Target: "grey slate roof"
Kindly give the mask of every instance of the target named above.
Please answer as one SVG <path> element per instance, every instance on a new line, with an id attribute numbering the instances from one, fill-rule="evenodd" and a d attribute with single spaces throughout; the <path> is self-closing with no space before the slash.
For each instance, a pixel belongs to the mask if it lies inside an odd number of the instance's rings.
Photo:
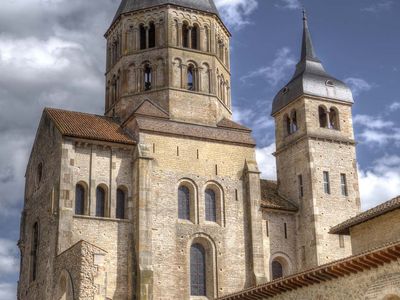
<path id="1" fill-rule="evenodd" d="M 156 6 L 168 4 L 171 4 L 188 8 L 192 8 L 198 10 L 218 15 L 218 11 L 215 5 L 213 0 L 122 0 L 119 8 L 114 18 L 113 22 L 121 15 L 125 13 L 131 12 Z"/>
<path id="2" fill-rule="evenodd" d="M 260 181 L 261 195 L 261 207 L 265 209 L 279 210 L 283 211 L 294 212 L 298 212 L 298 207 L 293 203 L 282 197 L 278 192 L 278 187 L 276 181 L 265 180 L 261 179 Z"/>
<path id="3" fill-rule="evenodd" d="M 307 17 L 304 12 L 303 23 L 303 36 L 300 62 L 297 64 L 295 73 L 287 85 L 281 90 L 278 93 L 273 101 L 272 114 L 273 115 L 302 95 L 308 95 L 327 98 L 352 104 L 353 102 L 353 97 L 350 88 L 344 83 L 328 74 L 325 70 L 321 62 L 317 57 L 314 49 L 308 25 Z"/>
<path id="4" fill-rule="evenodd" d="M 350 235 L 350 228 L 378 217 L 398 209 L 400 209 L 400 196 L 395 198 L 375 207 L 357 215 L 354 217 L 330 229 L 329 233 L 333 234 L 337 234 Z"/>

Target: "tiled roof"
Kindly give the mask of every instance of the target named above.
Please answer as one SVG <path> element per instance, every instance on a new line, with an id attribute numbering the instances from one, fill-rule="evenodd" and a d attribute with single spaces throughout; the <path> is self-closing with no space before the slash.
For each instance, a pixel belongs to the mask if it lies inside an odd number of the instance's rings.
<path id="1" fill-rule="evenodd" d="M 261 202 L 262 208 L 281 210 L 294 212 L 298 211 L 298 207 L 296 205 L 279 195 L 278 190 L 277 183 L 274 181 L 264 180 L 260 180 L 261 188 Z"/>
<path id="2" fill-rule="evenodd" d="M 400 257 L 400 241 L 398 241 L 367 252 L 340 260 L 324 265 L 296 274 L 264 284 L 249 288 L 239 292 L 219 298 L 221 300 L 261 300 L 271 298 L 291 291 L 295 289 L 304 288 L 313 285 L 331 281 L 348 276 L 359 273 L 397 261 Z"/>
<path id="3" fill-rule="evenodd" d="M 134 145 L 135 141 L 125 133 L 124 133 L 119 124 L 112 119 L 108 117 L 84 113 L 68 111 L 59 109 L 47 108 L 46 107 L 45 112 L 55 124 L 55 125 L 63 136 L 73 137 L 94 140 L 111 142 Z"/>
<path id="4" fill-rule="evenodd" d="M 251 132 L 247 131 L 221 127 L 216 127 L 201 125 L 184 123 L 158 118 L 152 118 L 144 116 L 137 116 L 135 120 L 139 130 L 144 132 L 148 132 L 166 135 L 181 136 L 224 143 L 236 144 L 240 145 L 253 147 L 255 146 L 255 142 L 251 135 Z M 129 124 L 126 125 L 129 129 Z"/>
<path id="5" fill-rule="evenodd" d="M 244 126 L 226 118 L 223 118 L 217 125 L 217 127 L 223 127 L 227 128 L 241 130 L 246 131 L 250 131 L 252 130 Z"/>
<path id="6" fill-rule="evenodd" d="M 392 211 L 400 208 L 400 196 L 384 203 L 362 213 L 330 229 L 330 233 L 335 234 L 350 234 L 350 228 L 352 227 L 380 216 Z"/>

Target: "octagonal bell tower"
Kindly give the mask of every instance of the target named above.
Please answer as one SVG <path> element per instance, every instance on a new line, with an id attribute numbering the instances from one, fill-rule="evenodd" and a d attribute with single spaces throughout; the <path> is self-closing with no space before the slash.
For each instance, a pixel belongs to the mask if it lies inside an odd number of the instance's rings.
<path id="1" fill-rule="evenodd" d="M 304 12 L 304 27 L 301 58 L 293 77 L 285 87 L 279 91 L 273 102 L 272 115 L 275 119 L 276 129 L 276 155 L 279 190 L 281 195 L 297 203 L 300 210 L 296 219 L 297 227 L 296 243 L 298 255 L 297 259 L 299 271 L 315 267 L 351 255 L 351 243 L 347 237 L 328 234 L 331 227 L 359 213 L 360 205 L 355 143 L 352 122 L 352 112 L 353 98 L 350 89 L 342 82 L 329 75 L 315 53 L 308 26 L 307 18 Z"/>
<path id="2" fill-rule="evenodd" d="M 107 42 L 106 91 L 105 115 L 118 117 L 123 123 L 144 100 L 149 100 L 167 113 L 171 120 L 215 126 L 223 118 L 231 118 L 230 76 L 229 53 L 230 33 L 224 25 L 212 0 L 201 0 L 195 1 L 183 0 L 165 1 L 123 0 L 110 27 L 105 35 Z"/>

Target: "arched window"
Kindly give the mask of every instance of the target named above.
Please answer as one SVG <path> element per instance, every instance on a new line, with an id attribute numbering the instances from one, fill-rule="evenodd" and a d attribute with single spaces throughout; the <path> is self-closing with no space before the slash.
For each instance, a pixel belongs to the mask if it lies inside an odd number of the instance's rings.
<path id="1" fill-rule="evenodd" d="M 146 64 L 144 68 L 144 87 L 145 91 L 151 90 L 152 88 L 152 69 L 149 64 Z"/>
<path id="2" fill-rule="evenodd" d="M 199 46 L 198 39 L 199 28 L 197 24 L 195 24 L 192 29 L 191 32 L 191 48 L 194 49 L 198 49 L 198 44 Z"/>
<path id="3" fill-rule="evenodd" d="M 38 254 L 39 234 L 39 226 L 37 222 L 33 225 L 32 233 L 32 237 L 31 254 L 31 281 L 35 281 L 37 277 L 38 258 Z"/>
<path id="4" fill-rule="evenodd" d="M 187 75 L 187 84 L 188 90 L 194 91 L 195 89 L 195 70 L 193 65 L 189 65 Z"/>
<path id="5" fill-rule="evenodd" d="M 216 195 L 214 191 L 210 189 L 207 189 L 205 192 L 205 207 L 206 221 L 217 222 L 217 210 Z"/>
<path id="6" fill-rule="evenodd" d="M 76 186 L 75 195 L 75 214 L 78 215 L 84 215 L 85 213 L 85 189 L 81 184 L 77 184 Z"/>
<path id="7" fill-rule="evenodd" d="M 106 194 L 105 190 L 101 187 L 97 187 L 96 192 L 96 217 L 105 217 L 106 199 Z"/>
<path id="8" fill-rule="evenodd" d="M 319 109 L 319 119 L 320 127 L 323 128 L 327 128 L 328 126 L 327 113 L 324 107 L 320 106 Z"/>
<path id="9" fill-rule="evenodd" d="M 151 22 L 149 26 L 149 48 L 154 48 L 156 45 L 156 33 L 155 26 L 154 22 Z"/>
<path id="10" fill-rule="evenodd" d="M 281 263 L 276 260 L 275 259 L 272 263 L 272 280 L 278 279 L 283 277 L 283 267 Z"/>
<path id="11" fill-rule="evenodd" d="M 146 29 L 144 25 L 142 23 L 139 27 L 140 43 L 140 48 L 141 50 L 146 49 Z"/>
<path id="12" fill-rule="evenodd" d="M 186 220 L 190 220 L 190 193 L 189 189 L 185 186 L 180 186 L 178 192 L 178 215 L 179 219 Z"/>
<path id="13" fill-rule="evenodd" d="M 191 296 L 206 296 L 206 255 L 205 250 L 203 246 L 199 244 L 192 244 L 190 252 L 190 267 L 191 289 Z"/>
<path id="14" fill-rule="evenodd" d="M 291 133 L 295 133 L 298 129 L 297 117 L 297 113 L 295 109 L 293 112 L 292 110 L 291 117 Z"/>
<path id="15" fill-rule="evenodd" d="M 338 113 L 336 109 L 335 108 L 331 108 L 329 114 L 329 128 L 337 130 L 339 129 L 339 122 Z"/>
<path id="16" fill-rule="evenodd" d="M 189 46 L 189 28 L 187 23 L 184 23 L 182 27 L 182 45 L 183 47 L 188 48 Z"/>
<path id="17" fill-rule="evenodd" d="M 125 192 L 121 189 L 117 189 L 117 194 L 116 213 L 116 218 L 119 219 L 124 219 L 125 217 L 125 203 L 126 199 Z"/>

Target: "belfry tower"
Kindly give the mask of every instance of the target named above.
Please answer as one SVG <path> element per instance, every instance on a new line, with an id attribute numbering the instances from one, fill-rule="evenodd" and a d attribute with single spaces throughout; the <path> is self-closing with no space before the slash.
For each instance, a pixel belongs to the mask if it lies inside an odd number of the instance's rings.
<path id="1" fill-rule="evenodd" d="M 311 38 L 306 13 L 303 14 L 304 27 L 301 56 L 294 75 L 287 85 L 279 91 L 273 102 L 272 115 L 275 119 L 276 129 L 276 153 L 279 193 L 285 197 L 296 202 L 300 208 L 297 218 L 297 262 L 299 271 L 351 255 L 351 245 L 348 238 L 328 234 L 331 227 L 359 213 L 360 204 L 355 146 L 351 112 L 353 99 L 350 89 L 342 82 L 329 75 L 316 55 Z"/>
<path id="2" fill-rule="evenodd" d="M 231 118 L 229 49 L 230 45 L 230 33 L 221 21 L 213 0 L 201 0 L 193 1 L 185 0 L 163 1 L 123 0 L 111 25 L 105 36 L 107 41 L 106 101 L 105 110 L 107 116 L 118 116 L 123 122 L 145 100 L 150 99 L 158 106 L 170 115 L 171 119 L 179 121 L 215 125 L 224 117 Z M 179 6 L 179 10 L 174 9 Z"/>

